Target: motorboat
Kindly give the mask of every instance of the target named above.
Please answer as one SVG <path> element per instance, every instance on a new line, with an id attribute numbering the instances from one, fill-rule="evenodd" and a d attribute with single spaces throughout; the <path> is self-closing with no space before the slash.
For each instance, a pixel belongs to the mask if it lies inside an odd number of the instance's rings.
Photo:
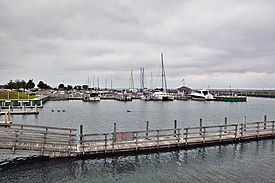
<path id="1" fill-rule="evenodd" d="M 97 92 L 91 92 L 89 95 L 88 100 L 91 101 L 100 101 L 100 94 Z"/>
<path id="2" fill-rule="evenodd" d="M 153 95 L 153 99 L 159 101 L 172 101 L 174 100 L 174 96 L 173 96 L 166 92 L 162 91 L 157 91 L 159 92 L 154 92 Z"/>
<path id="3" fill-rule="evenodd" d="M 85 102 L 93 102 L 100 101 L 100 94 L 96 91 L 91 91 L 93 92 L 88 92 L 84 95 L 83 100 Z"/>
<path id="4" fill-rule="evenodd" d="M 190 95 L 192 100 L 214 100 L 214 96 L 211 94 L 210 93 L 208 90 L 194 90 L 196 91 L 192 91 Z"/>

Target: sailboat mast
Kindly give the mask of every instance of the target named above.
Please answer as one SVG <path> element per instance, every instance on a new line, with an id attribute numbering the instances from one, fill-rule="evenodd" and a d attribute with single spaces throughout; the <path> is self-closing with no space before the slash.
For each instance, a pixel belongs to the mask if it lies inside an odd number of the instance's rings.
<path id="1" fill-rule="evenodd" d="M 167 90 L 166 73 L 165 75 L 164 63 L 163 58 L 163 53 L 161 53 L 161 57 L 162 69 L 162 88 L 165 93 Z"/>
<path id="2" fill-rule="evenodd" d="M 161 76 L 162 80 L 162 90 L 164 90 L 164 80 L 163 82 L 164 78 L 164 74 L 163 69 L 164 71 L 163 57 L 163 53 L 161 53 L 161 58 L 162 72 L 162 78 Z"/>

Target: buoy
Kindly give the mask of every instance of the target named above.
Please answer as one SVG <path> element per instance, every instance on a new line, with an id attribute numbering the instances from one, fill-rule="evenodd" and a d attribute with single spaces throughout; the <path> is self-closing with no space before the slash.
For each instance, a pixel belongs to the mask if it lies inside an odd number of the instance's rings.
<path id="1" fill-rule="evenodd" d="M 57 112 L 60 112 L 60 110 L 57 110 Z"/>
<path id="2" fill-rule="evenodd" d="M 65 110 L 62 110 L 62 112 L 65 112 Z"/>
<path id="3" fill-rule="evenodd" d="M 52 112 L 54 112 L 54 109 L 51 109 Z"/>
<path id="4" fill-rule="evenodd" d="M 127 112 L 132 112 L 129 110 L 127 110 Z"/>

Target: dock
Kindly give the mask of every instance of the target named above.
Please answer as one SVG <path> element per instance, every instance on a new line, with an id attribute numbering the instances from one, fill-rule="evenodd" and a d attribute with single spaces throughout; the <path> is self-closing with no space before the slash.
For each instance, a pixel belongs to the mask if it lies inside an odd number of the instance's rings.
<path id="1" fill-rule="evenodd" d="M 114 131 L 107 133 L 84 133 L 84 128 L 81 124 L 79 132 L 77 135 L 77 129 L 44 126 L 17 124 L 0 124 L 0 153 L 20 154 L 24 154 L 40 156 L 46 156 L 52 158 L 70 157 L 87 158 L 92 158 L 112 156 L 154 152 L 175 150 L 178 149 L 185 149 L 201 147 L 250 141 L 265 139 L 273 139 L 275 136 L 275 121 L 267 121 L 266 115 L 263 121 L 257 122 L 244 122 L 240 124 L 227 124 L 227 118 L 225 118 L 224 124 L 220 125 L 202 126 L 202 119 L 197 127 L 178 128 L 176 119 L 172 128 L 164 129 L 149 129 L 149 122 L 146 122 L 146 129 L 139 131 L 117 131 L 116 122 L 114 125 Z"/>
<path id="2" fill-rule="evenodd" d="M 39 111 L 10 111 L 10 114 L 13 115 L 28 115 L 32 114 L 36 115 L 39 114 Z M 5 112 L 1 111 L 3 112 L 0 112 L 0 115 L 6 115 L 7 112 L 3 111 Z"/>
<path id="3" fill-rule="evenodd" d="M 215 101 L 230 102 L 245 102 L 247 101 L 247 97 L 245 96 L 215 96 Z"/>
<path id="4" fill-rule="evenodd" d="M 46 156 L 51 158 L 60 157 L 74 157 L 77 155 L 76 146 L 76 129 L 70 128 L 64 128 L 44 126 L 31 125 L 19 124 L 10 124 L 0 123 L 0 153 L 16 154 L 23 155 L 42 156 Z"/>

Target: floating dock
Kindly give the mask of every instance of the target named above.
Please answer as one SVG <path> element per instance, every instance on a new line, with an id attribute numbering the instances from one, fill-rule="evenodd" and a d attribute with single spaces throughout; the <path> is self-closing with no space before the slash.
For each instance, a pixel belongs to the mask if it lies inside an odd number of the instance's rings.
<path id="1" fill-rule="evenodd" d="M 199 127 L 177 128 L 177 120 L 174 121 L 174 127 L 170 129 L 165 129 L 149 130 L 149 123 L 147 121 L 146 130 L 140 131 L 127 131 L 125 132 L 116 130 L 116 124 L 114 124 L 114 131 L 109 133 L 84 134 L 82 125 L 80 126 L 79 139 L 77 137 L 77 130 L 72 128 L 64 128 L 45 126 L 0 123 L 0 153 L 19 154 L 23 154 L 41 156 L 46 156 L 51 158 L 70 157 L 86 158 L 87 157 L 93 158 L 120 155 L 174 150 L 177 149 L 184 149 L 216 145 L 234 143 L 264 139 L 271 139 L 275 137 L 275 121 L 266 121 L 266 115 L 263 122 L 256 122 L 236 124 L 227 125 L 227 118 L 225 118 L 225 123 L 222 125 L 203 126 L 201 119 Z"/>
<path id="2" fill-rule="evenodd" d="M 35 115 L 39 114 L 39 111 L 10 111 L 10 115 L 26 115 L 35 114 Z M 1 111 L 3 112 L 0 112 L 0 115 L 4 115 L 8 112 L 3 111 L 5 112 Z"/>
<path id="3" fill-rule="evenodd" d="M 231 102 L 245 102 L 247 101 L 247 97 L 243 96 L 215 96 L 215 101 Z"/>

